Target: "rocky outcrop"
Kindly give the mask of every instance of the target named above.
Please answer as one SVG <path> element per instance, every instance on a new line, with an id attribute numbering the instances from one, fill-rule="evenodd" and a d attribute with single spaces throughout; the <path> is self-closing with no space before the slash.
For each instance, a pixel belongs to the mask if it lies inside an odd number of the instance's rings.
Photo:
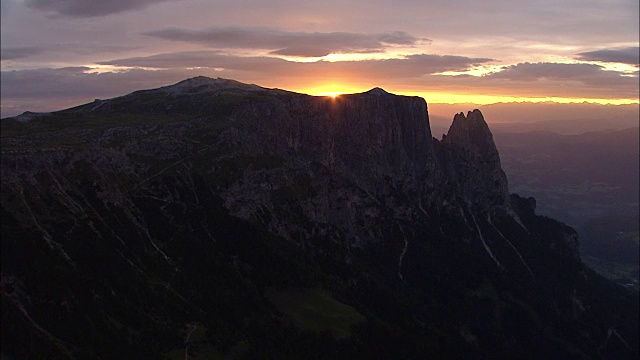
<path id="1" fill-rule="evenodd" d="M 470 205 L 477 206 L 485 211 L 497 208 L 509 208 L 507 178 L 501 167 L 499 154 L 488 126 L 479 110 L 469 111 L 466 117 L 463 113 L 456 114 L 448 133 L 444 135 L 442 141 L 438 142 L 440 165 L 445 173 L 449 186 L 455 188 L 454 192 Z"/>
<path id="2" fill-rule="evenodd" d="M 499 155 L 492 137 L 489 127 L 480 111 L 476 109 L 468 112 L 466 118 L 463 113 L 456 114 L 448 132 L 443 138 L 443 143 L 451 147 L 458 148 L 476 154 L 479 158 L 499 164 Z"/>
<path id="3" fill-rule="evenodd" d="M 516 194 L 511 194 L 509 200 L 513 209 L 518 216 L 525 221 L 531 222 L 532 221 L 545 223 L 545 225 L 540 227 L 546 229 L 552 228 L 553 230 L 547 232 L 543 238 L 543 245 L 548 249 L 557 254 L 575 259 L 580 261 L 578 234 L 576 230 L 563 223 L 544 217 L 539 217 L 535 215 L 536 201 L 533 197 L 523 198 Z"/>

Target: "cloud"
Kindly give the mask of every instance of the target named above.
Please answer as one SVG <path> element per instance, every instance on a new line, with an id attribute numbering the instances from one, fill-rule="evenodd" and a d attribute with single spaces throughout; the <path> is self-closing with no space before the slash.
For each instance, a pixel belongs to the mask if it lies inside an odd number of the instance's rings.
<path id="1" fill-rule="evenodd" d="M 639 88 L 638 77 L 624 72 L 606 70 L 601 66 L 593 64 L 542 63 L 524 63 L 506 66 L 501 71 L 478 77 L 469 77 L 465 78 L 433 75 L 429 80 L 433 86 L 441 88 L 446 87 L 454 91 L 461 91 L 482 94 L 504 95 L 528 97 L 602 98 L 632 99 L 637 98 Z"/>
<path id="2" fill-rule="evenodd" d="M 40 54 L 45 50 L 43 48 L 35 47 L 28 47 L 12 47 L 2 48 L 0 51 L 1 56 L 0 57 L 3 60 L 13 60 L 25 58 L 30 56 Z"/>
<path id="3" fill-rule="evenodd" d="M 580 53 L 576 54 L 576 59 L 580 60 L 589 61 L 614 62 L 638 66 L 640 62 L 640 47 L 626 47 L 628 48 L 610 49 L 604 49 Z"/>
<path id="4" fill-rule="evenodd" d="M 84 0 L 27 0 L 26 5 L 31 8 L 56 13 L 60 15 L 72 17 L 90 17 L 107 15 L 145 8 L 154 4 L 171 0 L 110 0 L 106 1 Z"/>
<path id="5" fill-rule="evenodd" d="M 602 66 L 591 64 L 550 63 L 546 62 L 536 63 L 530 63 L 526 62 L 513 65 L 507 66 L 501 71 L 487 75 L 487 77 L 513 80 L 532 81 L 543 79 L 574 80 L 581 78 L 590 77 L 601 73 L 603 70 Z"/>
<path id="6" fill-rule="evenodd" d="M 132 46 L 116 44 L 99 44 L 83 43 L 79 44 L 69 43 L 59 43 L 43 46 L 8 47 L 1 49 L 1 60 L 16 60 L 28 58 L 34 58 L 43 57 L 47 59 L 55 59 L 55 57 L 66 57 L 70 54 L 79 55 L 94 55 L 98 53 L 115 53 L 133 50 L 140 48 L 140 46 Z"/>
<path id="7" fill-rule="evenodd" d="M 195 30 L 179 28 L 170 28 L 143 33 L 146 35 L 167 40 L 180 41 L 194 43 L 216 48 L 239 49 L 262 49 L 271 50 L 271 54 L 305 57 L 320 57 L 335 53 L 361 53 L 382 52 L 390 46 L 412 46 L 422 43 L 430 42 L 429 39 L 416 37 L 401 31 L 376 34 L 370 34 L 343 32 L 291 32 L 270 28 L 248 27 L 215 27 L 202 30 Z"/>
<path id="8" fill-rule="evenodd" d="M 217 51 L 189 51 L 187 52 L 166 53 L 143 57 L 136 57 L 119 59 L 108 61 L 99 62 L 98 65 L 108 65 L 126 67 L 151 68 L 158 69 L 204 68 L 234 70 L 254 72 L 262 72 L 275 74 L 284 74 L 287 70 L 302 64 L 278 58 L 261 56 L 257 57 L 248 57 L 228 55 L 223 54 Z"/>
<path id="9" fill-rule="evenodd" d="M 273 57 L 249 57 L 226 55 L 216 51 L 192 51 L 160 54 L 146 57 L 136 57 L 100 62 L 99 65 L 107 65 L 131 67 L 164 68 L 194 68 L 201 67 L 250 72 L 257 72 L 280 77 L 300 77 L 308 76 L 312 77 L 322 73 L 326 76 L 342 76 L 346 79 L 350 78 L 400 78 L 415 77 L 447 71 L 460 71 L 494 60 L 486 58 L 472 58 L 461 56 L 423 54 L 411 55 L 397 59 L 330 62 L 325 61 L 309 62 L 295 62 Z"/>
<path id="10" fill-rule="evenodd" d="M 530 63 L 526 62 L 505 67 L 504 70 L 486 76 L 486 78 L 497 79 L 506 79 L 516 81 L 538 81 L 542 80 L 561 81 L 578 81 L 587 84 L 594 84 L 598 85 L 615 84 L 621 85 L 630 84 L 637 84 L 637 78 L 626 73 L 606 70 L 600 65 L 580 63 L 576 64 L 568 63 L 550 63 L 546 62 L 536 63 Z"/>

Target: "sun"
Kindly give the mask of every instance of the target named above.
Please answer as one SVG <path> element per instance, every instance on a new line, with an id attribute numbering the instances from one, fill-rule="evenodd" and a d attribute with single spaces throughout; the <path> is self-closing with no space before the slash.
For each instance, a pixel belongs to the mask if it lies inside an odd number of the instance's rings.
<path id="1" fill-rule="evenodd" d="M 341 95 L 345 93 L 344 92 L 330 91 L 324 91 L 326 92 L 317 93 L 316 95 L 320 96 L 324 96 L 329 97 L 333 99 L 335 99 Z"/>
<path id="2" fill-rule="evenodd" d="M 329 97 L 333 99 L 336 99 L 345 94 L 352 94 L 368 90 L 362 87 L 330 82 L 332 83 L 317 84 L 303 88 L 291 89 L 291 90 L 315 96 L 320 96 Z"/>

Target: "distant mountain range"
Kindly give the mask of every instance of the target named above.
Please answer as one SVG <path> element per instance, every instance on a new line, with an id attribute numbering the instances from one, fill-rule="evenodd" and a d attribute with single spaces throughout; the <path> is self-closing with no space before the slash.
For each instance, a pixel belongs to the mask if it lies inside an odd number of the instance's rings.
<path id="1" fill-rule="evenodd" d="M 122 358 L 348 359 L 361 358 L 491 358 L 634 359 L 639 356 L 638 294 L 607 280 L 582 264 L 576 230 L 555 220 L 535 214 L 537 200 L 510 194 L 493 136 L 480 110 L 457 114 L 443 139 L 433 139 L 426 104 L 422 98 L 392 95 L 379 88 L 360 94 L 315 97 L 220 79 L 197 77 L 163 88 L 142 91 L 47 114 L 28 114 L 1 120 L 2 217 L 2 356 L 17 358 L 99 359 Z"/>

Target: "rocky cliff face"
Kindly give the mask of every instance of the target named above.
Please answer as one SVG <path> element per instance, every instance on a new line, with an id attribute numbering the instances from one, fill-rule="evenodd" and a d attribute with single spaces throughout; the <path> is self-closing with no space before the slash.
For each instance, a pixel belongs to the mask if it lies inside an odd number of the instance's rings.
<path id="1" fill-rule="evenodd" d="M 332 172 L 341 173 L 363 185 L 367 190 L 376 193 L 382 189 L 385 177 L 417 195 L 421 182 L 433 182 L 434 164 L 434 154 L 425 100 L 416 97 L 407 98 L 390 95 L 379 88 L 362 94 L 344 95 L 336 98 L 303 96 L 289 94 L 270 101 L 256 101 L 237 115 L 239 122 L 231 136 L 234 140 L 246 145 L 248 151 L 286 157 L 294 156 L 326 166 Z"/>
<path id="2" fill-rule="evenodd" d="M 579 258 L 575 231 L 561 223 L 534 215 L 535 201 L 508 194 L 506 178 L 488 126 L 479 111 L 456 115 L 448 134 L 440 141 L 431 137 L 426 103 L 421 98 L 397 96 L 380 89 L 336 98 L 314 97 L 221 79 L 193 78 L 171 86 L 89 104 L 24 121 L 2 120 L 2 351 L 10 356 L 71 358 L 182 357 L 199 353 L 203 356 L 299 358 L 326 353 L 326 358 L 517 356 L 580 358 L 591 357 L 631 358 L 637 355 L 637 296 L 614 287 L 583 266 Z M 295 304 L 314 311 L 300 311 Z"/>

